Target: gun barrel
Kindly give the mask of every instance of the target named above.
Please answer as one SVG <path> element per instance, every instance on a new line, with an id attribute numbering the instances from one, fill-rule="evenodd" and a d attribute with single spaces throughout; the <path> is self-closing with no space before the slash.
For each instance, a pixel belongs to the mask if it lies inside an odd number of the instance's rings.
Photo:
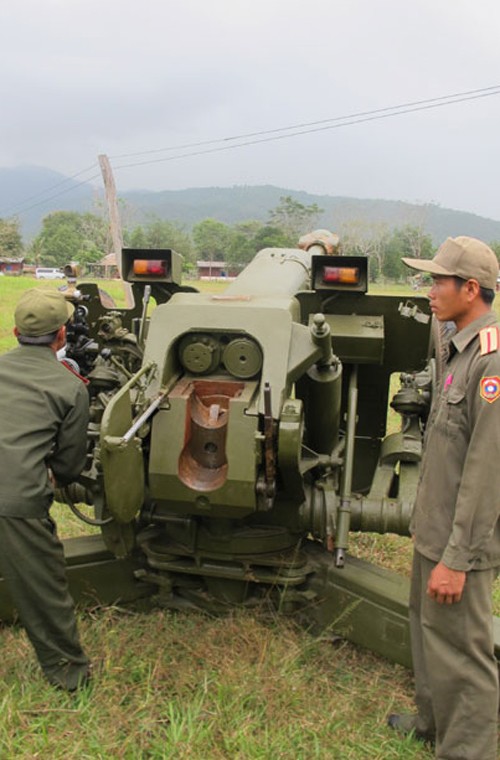
<path id="1" fill-rule="evenodd" d="M 298 249 L 267 248 L 261 250 L 240 274 L 236 280 L 227 287 L 225 294 L 229 296 L 294 296 L 299 290 L 309 289 L 310 283 L 311 253 Z"/>

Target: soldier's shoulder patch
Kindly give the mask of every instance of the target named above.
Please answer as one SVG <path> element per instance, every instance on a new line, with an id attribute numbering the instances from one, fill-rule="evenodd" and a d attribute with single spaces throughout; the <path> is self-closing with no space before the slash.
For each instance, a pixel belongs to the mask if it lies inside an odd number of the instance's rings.
<path id="1" fill-rule="evenodd" d="M 498 350 L 500 346 L 499 328 L 496 326 L 484 327 L 479 331 L 480 345 L 480 355 L 483 356 L 494 352 Z"/>
<path id="2" fill-rule="evenodd" d="M 496 401 L 500 396 L 500 377 L 496 376 L 481 377 L 480 386 L 480 396 L 489 403 Z"/>

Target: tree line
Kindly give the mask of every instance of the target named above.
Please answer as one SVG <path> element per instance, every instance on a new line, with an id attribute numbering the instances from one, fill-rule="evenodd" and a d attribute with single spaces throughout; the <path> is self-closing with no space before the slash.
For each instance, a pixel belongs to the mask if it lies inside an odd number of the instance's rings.
<path id="1" fill-rule="evenodd" d="M 323 210 L 316 204 L 305 205 L 289 196 L 282 196 L 278 205 L 269 211 L 266 222 L 250 220 L 229 225 L 216 219 L 206 219 L 195 224 L 191 231 L 180 223 L 151 216 L 143 224 L 125 227 L 123 231 L 124 246 L 148 249 L 171 248 L 183 255 L 186 272 L 195 269 L 197 260 L 224 261 L 228 268 L 240 269 L 251 260 L 260 249 L 268 247 L 296 247 L 300 236 L 316 228 Z M 77 262 L 84 267 L 98 262 L 113 249 L 107 220 L 101 208 L 100 213 L 63 211 L 52 212 L 43 219 L 40 233 L 28 244 L 24 245 L 18 219 L 0 219 L 0 257 L 25 257 L 28 262 L 38 265 L 62 267 L 69 262 Z M 395 281 L 408 278 L 408 271 L 400 259 L 404 257 L 431 259 L 436 250 L 431 237 L 420 227 L 407 224 L 393 229 L 384 223 L 373 223 L 354 219 L 343 223 L 335 231 L 340 237 L 343 253 L 349 255 L 365 255 L 369 257 L 370 278 Z M 500 240 L 489 242 L 500 259 Z"/>

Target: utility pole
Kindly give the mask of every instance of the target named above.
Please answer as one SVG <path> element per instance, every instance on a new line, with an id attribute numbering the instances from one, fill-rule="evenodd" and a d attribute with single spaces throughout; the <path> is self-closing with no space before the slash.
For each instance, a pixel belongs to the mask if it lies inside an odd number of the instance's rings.
<path id="1" fill-rule="evenodd" d="M 119 213 L 116 192 L 116 188 L 113 174 L 109 160 L 106 154 L 100 154 L 98 158 L 104 183 L 113 250 L 115 254 L 118 271 L 122 279 L 121 262 L 121 253 L 123 245 L 123 240 Z M 125 294 L 126 306 L 131 309 L 134 305 L 134 298 L 130 284 L 123 281 L 123 285 Z"/>

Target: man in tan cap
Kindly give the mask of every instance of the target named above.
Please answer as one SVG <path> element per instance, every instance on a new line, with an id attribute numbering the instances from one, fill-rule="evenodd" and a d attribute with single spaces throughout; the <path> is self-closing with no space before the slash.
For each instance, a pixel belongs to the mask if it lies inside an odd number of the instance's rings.
<path id="1" fill-rule="evenodd" d="M 88 420 L 88 395 L 84 383 L 57 360 L 56 352 L 65 345 L 65 325 L 74 310 L 60 292 L 33 288 L 22 294 L 15 311 L 15 334 L 20 345 L 0 358 L 0 570 L 46 677 L 55 686 L 72 691 L 85 683 L 89 676 L 89 661 L 80 644 L 72 599 L 69 593 L 62 546 L 49 512 L 53 497 L 53 479 L 63 484 L 73 481 L 84 467 L 86 454 L 86 435 Z"/>
<path id="2" fill-rule="evenodd" d="M 415 544 L 410 600 L 410 616 L 417 713 L 413 715 L 390 715 L 389 726 L 405 734 L 412 732 L 419 739 L 436 743 L 436 757 L 451 760 L 497 760 L 498 670 L 494 655 L 492 607 L 492 585 L 500 564 L 500 332 L 492 307 L 499 267 L 494 251 L 477 239 L 463 236 L 446 240 L 432 260 L 402 259 L 409 267 L 432 274 L 433 282 L 429 295 L 432 312 L 439 321 L 456 323 L 456 332 L 450 340 L 447 360 L 436 392 L 426 430 L 420 479 L 410 528 Z"/>

